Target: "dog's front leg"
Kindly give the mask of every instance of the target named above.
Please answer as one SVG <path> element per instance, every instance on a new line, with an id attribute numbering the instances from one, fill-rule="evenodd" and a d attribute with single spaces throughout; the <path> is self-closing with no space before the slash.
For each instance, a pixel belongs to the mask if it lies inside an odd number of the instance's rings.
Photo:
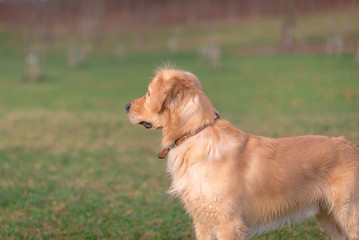
<path id="1" fill-rule="evenodd" d="M 199 221 L 194 220 L 194 225 L 196 237 L 197 240 L 213 240 L 215 239 L 213 235 L 211 230 L 204 224 Z"/>
<path id="2" fill-rule="evenodd" d="M 216 236 L 218 240 L 247 240 L 247 237 L 246 237 L 248 229 L 241 223 L 243 222 L 234 221 L 231 221 L 227 222 L 222 222 L 216 229 Z"/>

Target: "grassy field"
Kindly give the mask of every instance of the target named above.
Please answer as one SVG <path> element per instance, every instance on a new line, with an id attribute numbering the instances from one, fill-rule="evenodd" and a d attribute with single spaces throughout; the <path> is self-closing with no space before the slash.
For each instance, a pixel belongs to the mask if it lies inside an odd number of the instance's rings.
<path id="1" fill-rule="evenodd" d="M 23 64 L 22 57 L 13 53 L 10 48 L 1 51 L 0 67 L 0 239 L 194 239 L 191 222 L 177 199 L 170 199 L 165 192 L 169 185 L 169 178 L 165 172 L 166 162 L 156 158 L 160 142 L 160 132 L 146 130 L 138 126 L 130 125 L 123 107 L 129 101 L 144 94 L 155 69 L 164 61 L 171 60 L 180 68 L 192 71 L 202 82 L 203 88 L 223 117 L 246 132 L 273 137 L 313 134 L 336 136 L 342 135 L 356 144 L 359 144 L 359 68 L 353 62 L 354 55 L 333 56 L 315 55 L 237 57 L 233 56 L 224 58 L 222 69 L 214 72 L 198 61 L 194 54 L 184 53 L 173 57 L 163 52 L 151 53 L 133 53 L 120 62 L 110 55 L 94 55 L 79 69 L 67 70 L 65 56 L 53 54 L 48 57 L 44 67 L 44 75 L 39 83 L 25 83 L 23 79 Z M 318 228 L 312 220 L 304 223 L 267 234 L 257 239 L 328 239 Z"/>

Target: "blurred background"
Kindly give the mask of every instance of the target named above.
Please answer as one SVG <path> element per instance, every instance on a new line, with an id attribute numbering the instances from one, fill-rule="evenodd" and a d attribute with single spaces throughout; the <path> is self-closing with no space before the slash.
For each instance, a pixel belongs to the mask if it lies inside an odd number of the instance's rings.
<path id="1" fill-rule="evenodd" d="M 113 53 L 119 60 L 136 51 L 168 51 L 173 54 L 181 52 L 195 52 L 213 68 L 219 68 L 222 58 L 228 55 L 251 54 L 275 54 L 284 52 L 297 53 L 322 53 L 329 54 L 356 53 L 358 49 L 359 30 L 358 17 L 359 2 L 355 0 L 268 0 L 225 0 L 221 1 L 211 0 L 186 1 L 170 0 L 47 0 L 0 0 L 0 23 L 3 30 L 1 41 L 2 46 L 12 44 L 16 54 L 23 54 L 29 65 L 39 63 L 37 72 L 29 66 L 25 76 L 29 78 L 37 78 L 41 73 L 40 61 L 46 61 L 46 54 L 56 51 L 67 55 L 67 63 L 69 67 L 75 67 L 86 61 L 93 53 L 100 52 Z"/>
<path id="2" fill-rule="evenodd" d="M 232 124 L 246 132 L 269 137 L 284 137 L 311 134 L 343 136 L 359 147 L 359 0 L 141 0 L 0 0 L 0 239 L 195 239 L 191 223 L 179 200 L 170 198 L 165 194 L 171 181 L 166 173 L 166 161 L 155 159 L 160 150 L 161 132 L 147 130 L 129 123 L 124 107 L 130 101 L 145 94 L 147 86 L 158 67 L 169 65 L 193 72 L 200 80 L 206 93 L 223 118 L 230 120 Z M 280 230 L 266 234 L 256 239 L 330 239 L 320 231 L 313 220 L 309 220 L 298 225 L 286 225 Z"/>

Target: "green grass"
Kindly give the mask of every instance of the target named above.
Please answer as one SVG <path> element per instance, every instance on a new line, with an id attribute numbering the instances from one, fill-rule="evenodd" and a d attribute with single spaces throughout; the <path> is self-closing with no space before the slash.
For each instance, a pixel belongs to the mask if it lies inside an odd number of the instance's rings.
<path id="1" fill-rule="evenodd" d="M 137 126 L 130 125 L 123 107 L 129 101 L 144 94 L 155 68 L 163 61 L 175 62 L 181 68 L 194 72 L 202 82 L 203 88 L 223 117 L 246 132 L 273 137 L 313 134 L 336 136 L 342 135 L 355 143 L 359 144 L 359 68 L 353 62 L 354 55 L 345 55 L 336 57 L 319 55 L 234 57 L 230 56 L 224 58 L 222 69 L 214 72 L 198 61 L 196 55 L 184 53 L 174 57 L 165 53 L 133 53 L 119 63 L 112 55 L 94 55 L 80 68 L 71 70 L 67 69 L 64 56 L 51 54 L 44 65 L 44 72 L 41 81 L 36 83 L 24 83 L 23 78 L 23 66 L 22 57 L 3 49 L 0 61 L 0 153 L 0 237 L 4 239 L 194 239 L 191 221 L 177 199 L 170 199 L 165 193 L 169 185 L 169 179 L 165 171 L 166 162 L 155 157 L 159 151 L 160 132 L 146 130 Z M 257 239 L 328 239 L 327 235 L 321 233 L 312 220 L 267 234 Z"/>

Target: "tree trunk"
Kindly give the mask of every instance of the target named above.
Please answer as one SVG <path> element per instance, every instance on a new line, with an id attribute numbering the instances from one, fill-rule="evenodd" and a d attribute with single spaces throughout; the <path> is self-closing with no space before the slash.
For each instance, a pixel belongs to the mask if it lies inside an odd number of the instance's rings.
<path id="1" fill-rule="evenodd" d="M 281 46 L 284 51 L 288 51 L 292 50 L 293 46 L 294 24 L 295 26 L 295 0 L 284 0 L 283 3 L 284 3 L 283 10 L 282 34 L 281 39 Z"/>

